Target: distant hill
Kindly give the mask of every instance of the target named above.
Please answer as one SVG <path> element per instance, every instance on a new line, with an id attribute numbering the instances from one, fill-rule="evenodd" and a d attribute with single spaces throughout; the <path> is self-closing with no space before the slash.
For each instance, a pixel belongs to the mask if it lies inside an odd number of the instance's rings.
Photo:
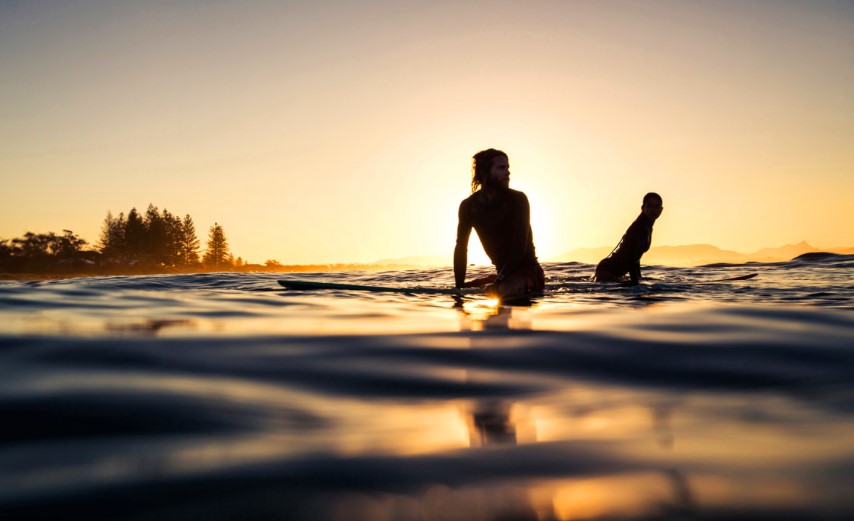
<path id="1" fill-rule="evenodd" d="M 721 249 L 711 245 L 698 244 L 694 245 L 672 246 L 654 246 L 644 256 L 642 261 L 646 264 L 655 264 L 673 266 L 691 266 L 715 263 L 744 263 L 750 260 L 748 255 L 732 251 Z M 610 253 L 613 248 L 607 247 L 600 248 L 585 248 L 573 250 L 550 260 L 562 262 L 572 261 L 595 264 Z"/>
<path id="2" fill-rule="evenodd" d="M 783 246 L 776 248 L 764 248 L 750 255 L 751 260 L 759 262 L 773 262 L 789 260 L 805 253 L 811 253 L 821 251 L 829 251 L 814 248 L 805 241 L 796 244 Z M 840 253 L 835 250 L 834 253 Z"/>
<path id="3" fill-rule="evenodd" d="M 598 262 L 612 251 L 612 247 L 599 247 L 595 248 L 580 248 L 572 250 L 559 256 L 547 259 L 540 259 L 541 261 L 552 262 L 578 262 L 592 264 L 598 263 Z"/>
<path id="4" fill-rule="evenodd" d="M 781 262 L 790 260 L 805 253 L 826 252 L 844 254 L 854 254 L 854 247 L 846 248 L 816 248 L 803 241 L 799 243 L 772 248 L 764 248 L 749 254 L 721 249 L 713 245 L 701 244 L 674 246 L 654 246 L 643 257 L 643 264 L 650 264 L 681 267 L 720 263 L 742 264 L 748 262 Z M 449 267 L 453 264 L 450 255 L 429 256 L 425 255 L 382 259 L 371 264 L 378 266 L 401 267 Z M 577 262 L 595 264 L 611 252 L 611 247 L 575 249 L 555 257 L 540 260 L 544 262 Z"/>
<path id="5" fill-rule="evenodd" d="M 711 245 L 699 244 L 701 245 L 675 246 L 664 246 L 651 248 L 649 252 L 644 255 L 644 263 L 672 266 L 693 266 L 716 263 L 726 263 L 741 264 L 752 260 L 749 255 L 729 250 L 723 250 Z"/>
<path id="6" fill-rule="evenodd" d="M 654 246 L 643 257 L 643 264 L 654 264 L 672 266 L 694 266 L 718 263 L 773 262 L 787 261 L 805 253 L 826 252 L 845 254 L 854 254 L 854 248 L 816 248 L 803 241 L 799 243 L 773 248 L 764 248 L 753 253 L 747 254 L 721 249 L 715 246 L 703 244 L 676 246 Z M 558 262 L 574 261 L 595 264 L 610 253 L 611 248 L 607 247 L 600 248 L 583 248 L 573 250 L 548 260 Z"/>

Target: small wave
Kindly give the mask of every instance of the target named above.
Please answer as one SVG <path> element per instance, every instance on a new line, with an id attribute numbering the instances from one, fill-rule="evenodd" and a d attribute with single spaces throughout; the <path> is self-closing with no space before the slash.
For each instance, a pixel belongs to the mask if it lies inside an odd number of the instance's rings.
<path id="1" fill-rule="evenodd" d="M 854 260 L 854 255 L 846 255 L 827 252 L 808 252 L 800 255 L 791 260 L 800 261 L 813 261 L 836 260 Z"/>
<path id="2" fill-rule="evenodd" d="M 854 507 L 847 485 L 854 476 L 850 443 L 854 412 L 854 313 L 854 290 L 848 270 L 824 268 L 853 262 L 849 255 L 774 264 L 691 267 L 644 266 L 645 283 L 634 287 L 589 282 L 591 265 L 559 263 L 545 265 L 549 288 L 529 306 L 497 307 L 481 297 L 415 296 L 348 291 L 290 292 L 277 285 L 278 273 L 109 277 L 0 285 L 0 415 L 5 421 L 0 440 L 0 518 L 223 519 L 239 518 L 400 519 L 448 518 L 473 505 L 461 518 L 542 519 L 562 518 L 549 508 L 584 506 L 571 498 L 601 498 L 602 513 L 588 519 L 725 519 L 742 508 L 741 519 L 793 518 L 850 520 Z M 300 274 L 298 278 L 377 285 L 452 285 L 451 269 Z M 632 513 L 608 511 L 620 490 L 642 503 Z M 771 489 L 786 491 L 782 506 L 771 504 Z M 690 498 L 717 497 L 723 510 Z M 760 272 L 748 282 L 728 279 Z M 471 275 L 493 271 L 480 266 Z"/>

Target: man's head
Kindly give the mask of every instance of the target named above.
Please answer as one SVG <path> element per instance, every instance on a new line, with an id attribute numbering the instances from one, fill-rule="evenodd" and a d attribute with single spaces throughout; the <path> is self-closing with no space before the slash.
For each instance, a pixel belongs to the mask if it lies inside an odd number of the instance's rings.
<path id="1" fill-rule="evenodd" d="M 506 189 L 509 185 L 509 160 L 507 154 L 502 151 L 495 149 L 488 149 L 479 152 L 473 156 L 472 175 L 472 192 L 476 192 L 479 188 L 502 188 Z"/>
<path id="2" fill-rule="evenodd" d="M 663 208 L 663 201 L 660 195 L 651 191 L 644 196 L 641 209 L 643 214 L 654 221 L 661 215 Z"/>

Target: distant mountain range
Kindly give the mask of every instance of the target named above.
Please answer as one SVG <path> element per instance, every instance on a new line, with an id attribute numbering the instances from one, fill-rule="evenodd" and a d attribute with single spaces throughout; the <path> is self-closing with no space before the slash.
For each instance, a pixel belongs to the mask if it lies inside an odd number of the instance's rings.
<path id="1" fill-rule="evenodd" d="M 805 253 L 822 252 L 845 254 L 854 254 L 854 247 L 830 248 L 816 248 L 803 241 L 799 243 L 773 248 L 764 248 L 749 254 L 726 250 L 711 245 L 703 244 L 676 246 L 654 246 L 644 256 L 642 262 L 650 265 L 681 266 L 694 266 L 719 263 L 739 264 L 749 262 L 778 262 L 787 261 Z M 611 247 L 575 249 L 555 257 L 540 260 L 546 262 L 578 262 L 595 264 L 611 252 Z M 451 266 L 451 254 L 444 256 L 416 256 L 393 259 L 383 259 L 374 264 L 394 266 Z"/>
<path id="2" fill-rule="evenodd" d="M 842 248 L 816 248 L 803 241 L 799 243 L 773 248 L 764 248 L 752 253 L 746 254 L 728 250 L 723 250 L 715 246 L 704 244 L 676 246 L 661 246 L 653 247 L 643 256 L 643 263 L 671 266 L 694 266 L 718 263 L 775 262 L 787 261 L 805 253 L 826 252 L 845 254 L 854 254 L 854 247 Z M 561 262 L 574 261 L 594 264 L 609 254 L 612 248 L 608 247 L 596 248 L 576 249 L 549 260 Z"/>

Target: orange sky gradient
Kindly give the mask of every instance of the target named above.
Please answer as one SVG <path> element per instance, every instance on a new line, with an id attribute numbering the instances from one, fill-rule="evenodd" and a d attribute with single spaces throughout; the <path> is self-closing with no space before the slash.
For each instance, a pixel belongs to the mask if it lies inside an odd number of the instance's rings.
<path id="1" fill-rule="evenodd" d="M 499 147 L 510 154 L 511 185 L 530 196 L 535 244 L 542 261 L 576 248 L 614 245 L 638 212 L 644 192 L 658 191 L 666 209 L 656 225 L 654 245 L 708 244 L 743 252 L 805 240 L 818 247 L 854 246 L 854 4 L 842 1 L 602 2 L 531 1 L 204 2 L 71 1 L 53 4 L 0 3 L 0 239 L 69 228 L 94 244 L 107 211 L 145 210 L 149 203 L 194 218 L 201 238 L 215 221 L 224 226 L 234 254 L 259 264 L 270 258 L 285 263 L 370 262 L 389 257 L 453 254 L 457 205 L 469 192 L 471 155 L 482 148 Z"/>

